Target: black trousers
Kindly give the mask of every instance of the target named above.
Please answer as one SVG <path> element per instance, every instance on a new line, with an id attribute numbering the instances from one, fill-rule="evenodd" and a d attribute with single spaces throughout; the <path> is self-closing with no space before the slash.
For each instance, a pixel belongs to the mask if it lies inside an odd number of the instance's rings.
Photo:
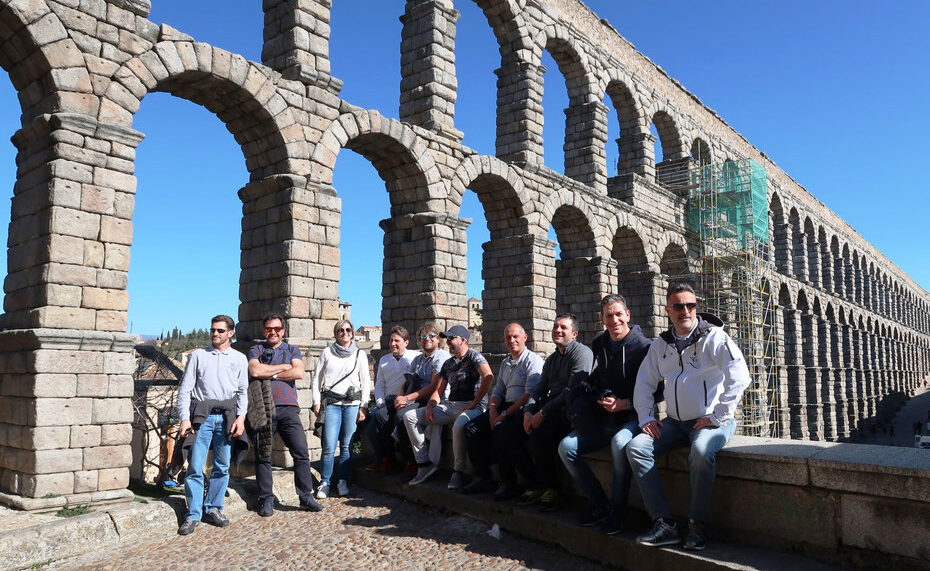
<path id="1" fill-rule="evenodd" d="M 402 412 L 419 405 L 415 402 L 410 403 L 400 411 L 396 411 L 394 407 L 394 398 L 385 399 L 385 405 L 379 408 L 370 416 L 369 425 L 366 432 L 377 459 L 386 459 L 395 462 L 397 451 L 405 461 L 413 461 L 413 453 L 407 432 L 403 424 Z M 396 444 L 392 436 L 396 427 L 399 427 L 399 440 Z"/>
<path id="2" fill-rule="evenodd" d="M 306 433 L 299 417 L 299 407 L 293 406 L 276 406 L 276 414 L 272 421 L 272 435 L 277 431 L 294 460 L 294 475 L 297 494 L 301 501 L 305 501 L 313 496 L 313 480 L 311 472 Z M 273 488 L 271 456 L 262 457 L 256 443 L 256 478 L 259 490 L 259 502 L 273 497 Z"/>

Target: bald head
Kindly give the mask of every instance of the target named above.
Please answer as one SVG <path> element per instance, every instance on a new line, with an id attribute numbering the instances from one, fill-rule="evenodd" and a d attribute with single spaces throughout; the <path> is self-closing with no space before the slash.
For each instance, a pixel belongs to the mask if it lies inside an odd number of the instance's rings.
<path id="1" fill-rule="evenodd" d="M 512 358 L 516 359 L 522 354 L 525 349 L 528 337 L 522 325 L 515 322 L 510 324 L 505 328 L 504 337 L 505 344 Z"/>

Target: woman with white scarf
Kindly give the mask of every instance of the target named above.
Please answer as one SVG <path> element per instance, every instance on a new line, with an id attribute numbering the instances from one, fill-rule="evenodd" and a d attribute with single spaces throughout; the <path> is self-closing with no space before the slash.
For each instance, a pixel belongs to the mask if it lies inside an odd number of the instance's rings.
<path id="1" fill-rule="evenodd" d="M 316 494 L 317 499 L 327 498 L 334 469 L 334 456 L 337 441 L 340 449 L 338 466 L 336 466 L 337 494 L 343 496 L 349 493 L 347 479 L 350 474 L 350 444 L 358 423 L 366 419 L 371 383 L 367 355 L 353 342 L 354 328 L 349 320 L 339 320 L 334 327 L 335 341 L 323 350 L 318 360 L 312 384 L 312 409 L 315 415 L 319 415 L 322 407 L 323 418 L 321 483 Z"/>

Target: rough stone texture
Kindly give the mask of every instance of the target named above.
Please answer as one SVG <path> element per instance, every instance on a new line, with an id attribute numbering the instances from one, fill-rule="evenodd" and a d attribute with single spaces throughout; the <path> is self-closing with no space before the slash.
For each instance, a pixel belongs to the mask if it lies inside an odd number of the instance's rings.
<path id="1" fill-rule="evenodd" d="M 597 334 L 596 301 L 615 290 L 628 296 L 635 320 L 652 336 L 663 327 L 661 292 L 669 279 L 697 255 L 683 224 L 688 203 L 669 183 L 691 164 L 749 158 L 764 166 L 769 182 L 773 274 L 768 285 L 776 300 L 778 426 L 785 437 L 835 441 L 856 436 L 901 395 L 910 394 L 930 373 L 930 295 L 672 78 L 575 0 L 482 0 L 481 5 L 500 47 L 496 156 L 483 156 L 464 146 L 453 116 L 458 87 L 455 66 L 456 12 L 450 0 L 409 0 L 403 5 L 399 120 L 386 110 L 363 109 L 339 98 L 341 82 L 329 73 L 330 0 L 265 0 L 262 65 L 198 41 L 181 31 L 148 20 L 147 0 L 87 1 L 13 0 L 0 4 L 0 63 L 9 73 L 22 105 L 22 128 L 11 137 L 18 150 L 3 314 L 0 318 L 0 422 L 5 427 L 65 427 L 63 435 L 30 440 L 19 433 L 0 444 L 0 456 L 12 458 L 0 470 L 0 488 L 19 494 L 37 493 L 52 475 L 35 471 L 44 451 L 96 449 L 71 446 L 71 427 L 130 423 L 131 336 L 125 335 L 132 228 L 135 150 L 144 135 L 131 128 L 142 98 L 152 90 L 166 91 L 212 110 L 241 144 L 251 181 L 239 192 L 243 208 L 239 333 L 258 337 L 261 316 L 274 306 L 286 309 L 291 340 L 303 347 L 309 369 L 332 328 L 339 276 L 341 201 L 331 178 L 339 153 L 348 148 L 366 157 L 384 180 L 392 208 L 384 221 L 383 331 L 398 323 L 412 331 L 428 319 L 442 327 L 466 320 L 465 231 L 471 222 L 458 216 L 464 191 L 476 191 L 485 210 L 491 236 L 484 249 L 485 352 L 501 353 L 500 328 L 509 321 L 522 321 L 537 352 L 553 350 L 547 334 L 556 311 L 572 311 L 580 316 L 582 341 Z M 542 53 L 547 49 L 558 63 L 568 90 L 564 175 L 542 166 Z M 607 179 L 606 147 L 608 100 L 621 126 L 619 176 Z M 125 469 L 123 454 L 93 460 L 100 471 Z M 656 162 L 650 125 L 656 128 L 664 160 Z M 53 482 L 76 482 L 71 470 Z M 101 473 L 97 484 L 121 480 Z M 546 238 L 554 228 L 558 245 Z"/>

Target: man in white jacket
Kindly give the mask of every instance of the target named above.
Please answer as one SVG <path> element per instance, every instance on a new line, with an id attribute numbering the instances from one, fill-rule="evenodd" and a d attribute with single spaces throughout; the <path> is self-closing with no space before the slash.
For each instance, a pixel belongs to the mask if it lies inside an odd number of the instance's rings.
<path id="1" fill-rule="evenodd" d="M 642 430 L 627 446 L 627 455 L 647 509 L 655 523 L 649 533 L 636 538 L 638 544 L 651 546 L 672 545 L 681 541 L 677 524 L 674 520 L 655 465 L 656 457 L 678 447 L 689 446 L 691 497 L 688 510 L 688 530 L 683 548 L 702 551 L 706 545 L 702 525 L 710 518 L 712 490 L 715 476 L 715 457 L 734 434 L 736 426 L 735 411 L 743 392 L 750 382 L 749 372 L 741 351 L 721 327 L 722 321 L 709 314 L 698 315 L 695 292 L 688 284 L 673 284 L 668 288 L 666 309 L 672 325 L 655 340 L 640 367 L 635 384 L 633 402 Z M 656 419 L 654 394 L 662 380 L 668 417 L 660 421 Z"/>

